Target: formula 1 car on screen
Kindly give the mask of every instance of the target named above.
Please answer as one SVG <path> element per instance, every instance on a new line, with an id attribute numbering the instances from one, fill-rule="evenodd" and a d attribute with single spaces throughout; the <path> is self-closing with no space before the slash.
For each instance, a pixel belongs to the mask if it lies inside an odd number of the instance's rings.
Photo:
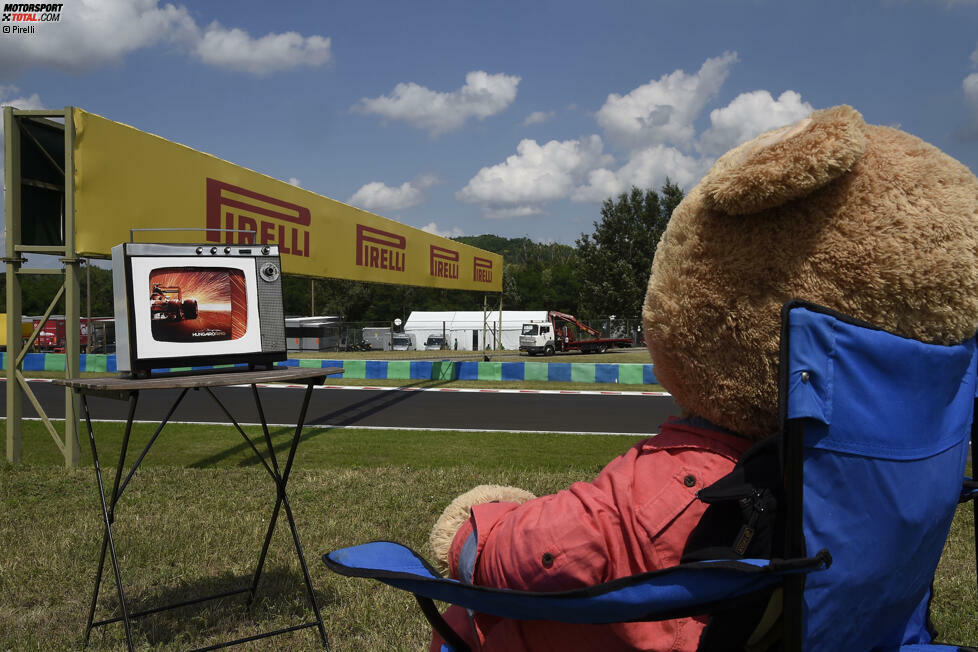
<path id="1" fill-rule="evenodd" d="M 163 286 L 155 283 L 150 296 L 151 304 L 151 319 L 168 320 L 195 320 L 198 316 L 198 301 L 193 298 L 183 299 L 180 286 Z"/>

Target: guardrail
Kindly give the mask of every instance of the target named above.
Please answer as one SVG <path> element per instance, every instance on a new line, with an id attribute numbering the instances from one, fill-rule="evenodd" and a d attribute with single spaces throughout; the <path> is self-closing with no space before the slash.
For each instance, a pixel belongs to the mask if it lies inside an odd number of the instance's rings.
<path id="1" fill-rule="evenodd" d="M 377 379 L 420 380 L 539 381 L 589 383 L 651 384 L 657 383 L 652 364 L 619 363 L 509 362 L 488 362 L 437 360 L 419 361 L 288 359 L 278 365 L 308 368 L 340 367 L 344 369 L 343 379 Z M 65 354 L 32 353 L 25 356 L 23 367 L 24 371 L 65 371 Z M 82 354 L 80 367 L 83 372 L 117 372 L 115 355 Z M 160 371 L 208 370 L 218 368 L 232 368 L 239 365 L 215 365 L 160 369 Z M 2 369 L 6 366 L 7 356 L 2 353 Z"/>

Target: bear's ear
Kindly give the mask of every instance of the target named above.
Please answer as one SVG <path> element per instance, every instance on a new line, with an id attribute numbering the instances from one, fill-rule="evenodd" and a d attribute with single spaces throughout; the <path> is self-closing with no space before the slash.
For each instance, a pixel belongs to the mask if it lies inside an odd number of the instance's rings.
<path id="1" fill-rule="evenodd" d="M 805 195 L 848 172 L 866 150 L 866 125 L 861 115 L 850 106 L 838 106 L 814 112 L 808 117 L 794 124 L 767 132 L 723 155 L 702 180 L 700 186 L 707 206 L 728 215 L 744 215 L 775 207 Z"/>

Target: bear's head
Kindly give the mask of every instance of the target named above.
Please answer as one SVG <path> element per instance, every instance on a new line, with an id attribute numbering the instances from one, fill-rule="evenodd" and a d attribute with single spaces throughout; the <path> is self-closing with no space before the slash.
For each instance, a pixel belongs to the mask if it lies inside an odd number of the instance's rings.
<path id="1" fill-rule="evenodd" d="M 931 343 L 954 344 L 974 335 L 978 326 L 978 181 L 968 168 L 919 139 L 893 128 L 866 125 L 861 115 L 847 105 L 819 111 L 798 123 L 766 133 L 724 154 L 675 210 L 655 254 L 642 317 L 656 376 L 685 412 L 704 417 L 723 427 L 757 439 L 777 430 L 777 376 L 781 305 L 790 298 L 817 303 L 892 332 Z"/>

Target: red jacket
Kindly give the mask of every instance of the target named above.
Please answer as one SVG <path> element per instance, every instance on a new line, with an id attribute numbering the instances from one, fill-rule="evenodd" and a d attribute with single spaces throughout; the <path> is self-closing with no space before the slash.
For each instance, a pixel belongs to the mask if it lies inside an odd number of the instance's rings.
<path id="1" fill-rule="evenodd" d="M 592 483 L 578 482 L 566 490 L 524 503 L 492 503 L 473 506 L 471 517 L 454 537 L 450 555 L 451 575 L 468 579 L 474 569 L 474 584 L 538 591 L 557 591 L 586 586 L 678 564 L 688 537 L 707 507 L 695 498 L 697 491 L 724 477 L 753 442 L 735 435 L 694 426 L 683 420 L 671 419 L 663 425 L 658 436 L 644 440 L 605 467 Z M 445 614 L 450 623 L 476 650 L 628 650 L 695 651 L 706 618 L 609 625 L 571 625 L 548 622 L 510 620 L 479 614 L 471 624 L 465 610 L 453 606 Z M 436 634 L 431 648 L 437 650 L 441 643 Z M 475 531 L 466 553 L 461 552 Z M 479 632 L 476 644 L 473 626 Z"/>

